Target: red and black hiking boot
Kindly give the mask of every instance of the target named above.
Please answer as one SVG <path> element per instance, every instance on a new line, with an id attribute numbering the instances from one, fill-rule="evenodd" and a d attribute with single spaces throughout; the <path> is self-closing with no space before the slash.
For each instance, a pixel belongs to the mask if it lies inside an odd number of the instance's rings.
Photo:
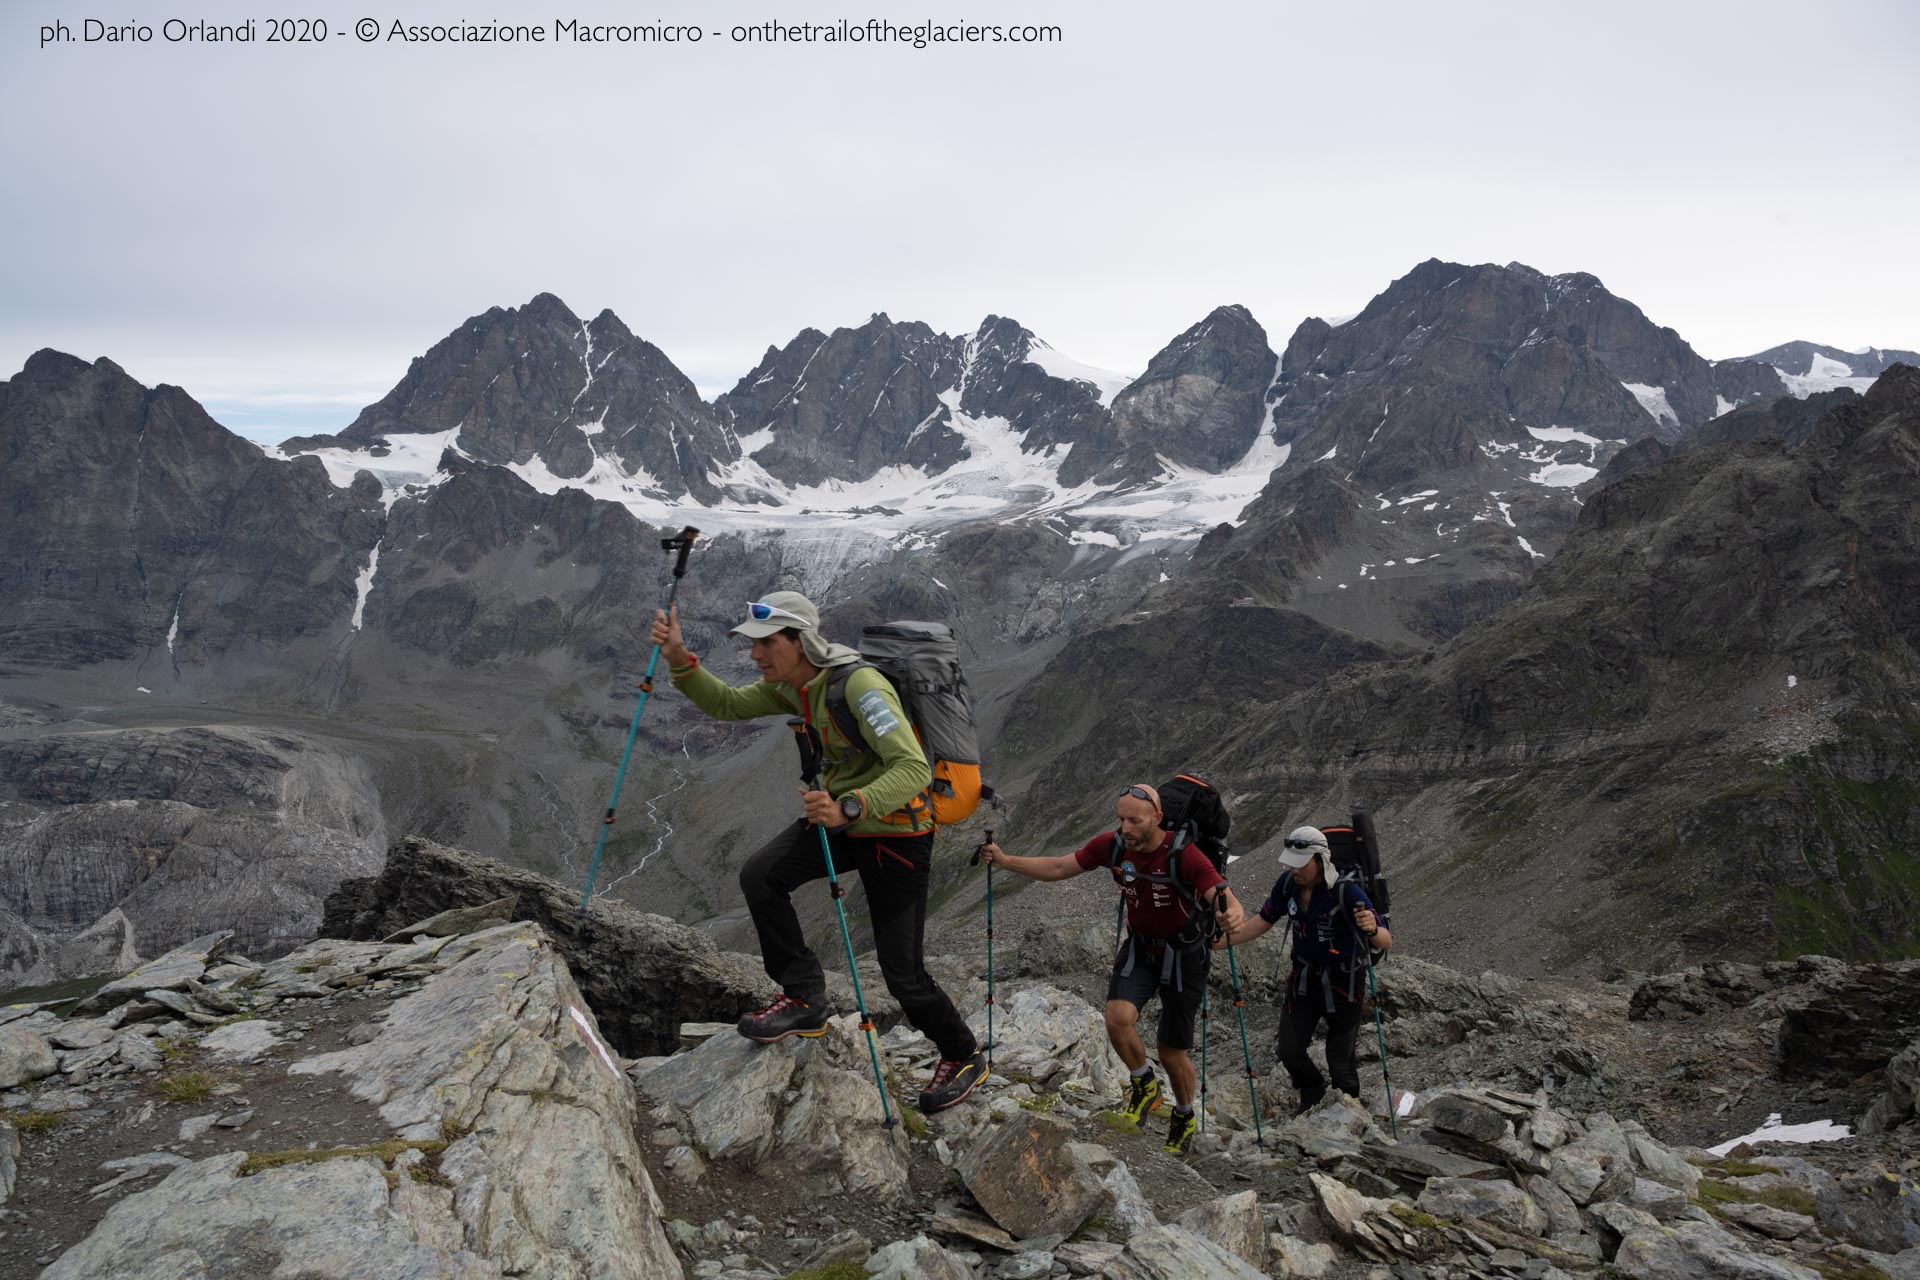
<path id="1" fill-rule="evenodd" d="M 828 1015 L 825 1010 L 783 994 L 766 1007 L 742 1016 L 736 1024 L 739 1034 L 760 1043 L 773 1043 L 795 1035 L 811 1038 L 823 1035 Z"/>
<path id="2" fill-rule="evenodd" d="M 955 1060 L 943 1059 L 939 1061 L 926 1090 L 921 1094 L 919 1105 L 921 1111 L 930 1114 L 950 1108 L 965 1099 L 989 1073 L 985 1052 L 976 1050 L 971 1056 Z"/>

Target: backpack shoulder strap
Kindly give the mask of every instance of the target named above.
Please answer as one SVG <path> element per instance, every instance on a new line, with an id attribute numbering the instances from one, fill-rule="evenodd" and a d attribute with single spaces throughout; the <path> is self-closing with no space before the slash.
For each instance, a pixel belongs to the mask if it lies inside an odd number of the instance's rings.
<path id="1" fill-rule="evenodd" d="M 852 711 L 848 701 L 846 687 L 854 672 L 872 664 L 857 661 L 835 668 L 826 689 L 825 703 L 830 717 L 844 739 L 849 743 L 849 754 L 869 751 L 857 718 Z"/>

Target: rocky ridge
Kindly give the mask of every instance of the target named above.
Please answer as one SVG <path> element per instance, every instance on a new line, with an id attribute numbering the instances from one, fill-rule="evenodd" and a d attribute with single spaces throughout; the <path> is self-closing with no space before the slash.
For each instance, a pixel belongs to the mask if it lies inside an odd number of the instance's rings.
<path id="1" fill-rule="evenodd" d="M 8 1243 L 0 1276 L 243 1276 L 278 1267 L 390 1277 L 531 1274 L 769 1280 L 796 1274 L 976 1277 L 1509 1277 L 1897 1277 L 1918 1265 L 1912 1079 L 1887 1062 L 1878 1138 L 1780 1150 L 1737 1147 L 1725 1158 L 1660 1132 L 1697 1103 L 1665 1092 L 1690 1082 L 1667 1074 L 1604 1105 L 1580 1081 L 1635 1081 L 1659 1066 L 1626 1040 L 1675 1020 L 1703 1047 L 1732 1028 L 1763 1036 L 1754 1001 L 1811 1009 L 1875 990 L 1877 1018 L 1920 1053 L 1920 983 L 1909 965 L 1875 973 L 1817 957 L 1796 966 L 1719 967 L 1560 995 L 1399 959 L 1382 969 L 1387 1032 L 1404 1095 L 1395 1117 L 1337 1095 L 1301 1116 L 1264 1071 L 1258 1134 L 1235 1062 L 1211 1077 L 1206 1132 L 1181 1162 L 1108 1111 L 1121 1088 L 1097 1009 L 1069 991 L 1025 979 L 1002 983 L 995 1027 L 996 1074 L 961 1108 L 885 1129 L 855 1027 L 843 1019 L 822 1040 L 756 1048 L 718 1022 L 681 1022 L 673 1053 L 629 1060 L 608 1044 L 570 966 L 604 964 L 661 922 L 606 915 L 598 936 L 509 920 L 522 901 L 510 896 L 417 919 L 383 941 L 320 940 L 264 966 L 232 953 L 224 933 L 198 940 L 79 1000 L 0 1011 L 0 1229 Z M 1848 1042 L 1831 1034 L 1802 1042 L 1782 1024 L 1778 1065 L 1720 1065 L 1713 1075 L 1797 1089 L 1781 1068 Z M 933 1055 L 918 1033 L 896 1026 L 883 1037 L 890 1077 L 903 1093 Z M 456 899 L 485 888 L 496 871 L 448 852 L 442 865 Z M 668 937 L 641 966 L 670 965 L 682 941 Z M 1065 959 L 1058 950 L 1016 958 L 1013 972 Z M 985 1016 L 977 979 L 962 1005 Z M 1248 977 L 1256 1006 L 1267 997 L 1257 967 Z"/>

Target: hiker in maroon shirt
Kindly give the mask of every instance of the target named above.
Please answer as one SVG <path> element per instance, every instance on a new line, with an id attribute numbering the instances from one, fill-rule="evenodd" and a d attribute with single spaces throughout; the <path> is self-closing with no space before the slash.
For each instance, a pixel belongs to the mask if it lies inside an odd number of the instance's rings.
<path id="1" fill-rule="evenodd" d="M 1198 1125 L 1192 1108 L 1197 1082 L 1191 1058 L 1195 1019 L 1205 988 L 1209 956 L 1203 904 L 1216 904 L 1222 928 L 1238 928 L 1245 915 L 1216 869 L 1196 844 L 1187 844 L 1174 855 L 1171 833 L 1164 829 L 1158 791 L 1140 783 L 1125 788 L 1117 800 L 1118 830 L 1095 837 L 1073 853 L 1056 857 L 1012 857 L 992 843 L 981 850 L 987 863 L 1040 881 L 1060 880 L 1098 869 L 1110 870 L 1125 899 L 1130 934 L 1115 956 L 1104 1017 L 1111 1044 L 1133 1075 L 1125 1115 L 1137 1124 L 1161 1103 L 1162 1093 L 1136 1025 L 1146 1003 L 1158 993 L 1162 1005 L 1156 1047 L 1171 1083 L 1176 1103 L 1165 1149 L 1183 1155 Z"/>

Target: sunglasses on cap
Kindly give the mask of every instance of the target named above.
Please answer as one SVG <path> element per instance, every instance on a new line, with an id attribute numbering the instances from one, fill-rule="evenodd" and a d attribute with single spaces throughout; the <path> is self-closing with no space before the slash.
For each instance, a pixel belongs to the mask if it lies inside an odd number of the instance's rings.
<path id="1" fill-rule="evenodd" d="M 1289 849 L 1303 850 L 1321 847 L 1315 842 L 1288 838 L 1283 841 L 1285 847 Z"/>
<path id="2" fill-rule="evenodd" d="M 749 616 L 753 621 L 765 622 L 777 617 L 790 620 L 803 628 L 810 629 L 813 624 L 808 620 L 787 610 L 762 602 L 753 602 L 748 605 Z"/>

